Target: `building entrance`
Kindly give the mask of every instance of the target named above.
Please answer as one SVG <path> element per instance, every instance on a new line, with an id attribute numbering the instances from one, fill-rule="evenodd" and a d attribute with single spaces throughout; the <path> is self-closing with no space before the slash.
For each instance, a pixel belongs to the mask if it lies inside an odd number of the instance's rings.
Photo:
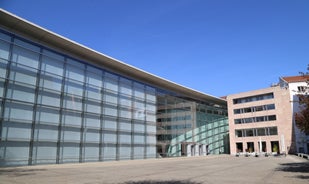
<path id="1" fill-rule="evenodd" d="M 208 146 L 205 144 L 189 143 L 182 143 L 181 148 L 182 157 L 183 156 L 188 156 L 186 157 L 197 156 L 206 156 L 207 154 L 207 150 Z"/>
<path id="2" fill-rule="evenodd" d="M 274 154 L 275 153 L 279 154 L 280 152 L 279 145 L 279 141 L 271 141 L 271 150 Z"/>

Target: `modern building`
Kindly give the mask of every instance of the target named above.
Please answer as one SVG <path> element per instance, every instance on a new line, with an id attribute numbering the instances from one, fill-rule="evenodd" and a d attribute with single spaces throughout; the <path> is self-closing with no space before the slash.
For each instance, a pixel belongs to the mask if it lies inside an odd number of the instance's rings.
<path id="1" fill-rule="evenodd" d="M 295 141 L 296 149 L 298 153 L 305 153 L 309 154 L 309 135 L 305 135 L 305 133 L 302 133 L 297 127 L 294 120 L 294 115 L 295 113 L 300 111 L 299 104 L 299 100 L 297 95 L 302 94 L 307 94 L 307 96 L 309 91 L 308 84 L 309 78 L 308 74 L 303 76 L 291 76 L 281 77 L 279 80 L 279 84 L 282 88 L 286 88 L 290 91 L 290 95 L 289 99 L 293 115 L 293 122 Z"/>
<path id="2" fill-rule="evenodd" d="M 227 96 L 228 106 L 230 137 L 230 146 L 231 154 L 252 153 L 280 153 L 295 152 L 295 148 L 293 136 L 292 112 L 290 106 L 290 91 L 277 85 L 263 89 L 245 92 Z"/>
<path id="3" fill-rule="evenodd" d="M 106 161 L 130 159 L 141 159 L 176 156 L 190 156 L 225 153 L 229 153 L 228 137 L 227 105 L 226 100 L 193 90 L 141 70 L 93 50 L 31 23 L 4 10 L 0 10 L 0 166 L 13 165 L 55 164 L 74 162 Z"/>

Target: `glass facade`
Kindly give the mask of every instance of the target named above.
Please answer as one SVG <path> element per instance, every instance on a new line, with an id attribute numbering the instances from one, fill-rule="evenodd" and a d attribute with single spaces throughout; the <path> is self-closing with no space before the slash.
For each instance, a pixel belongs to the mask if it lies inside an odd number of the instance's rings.
<path id="1" fill-rule="evenodd" d="M 108 161 L 117 160 L 155 158 L 160 154 L 168 156 L 181 156 L 181 145 L 185 142 L 199 142 L 209 145 L 209 153 L 218 153 L 220 149 L 226 152 L 224 140 L 228 133 L 228 127 L 226 107 L 185 98 L 180 95 L 140 82 L 136 79 L 130 79 L 101 68 L 95 67 L 86 61 L 82 61 L 54 51 L 43 45 L 39 45 L 6 31 L 0 30 L 0 165 L 18 165 L 51 164 L 73 162 Z M 161 147 L 165 146 L 163 154 Z"/>

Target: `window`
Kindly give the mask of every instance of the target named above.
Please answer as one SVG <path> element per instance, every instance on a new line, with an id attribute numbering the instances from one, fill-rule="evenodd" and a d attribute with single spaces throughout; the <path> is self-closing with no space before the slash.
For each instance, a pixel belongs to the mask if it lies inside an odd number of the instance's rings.
<path id="1" fill-rule="evenodd" d="M 234 114 L 240 114 L 240 109 L 234 109 Z"/>
<path id="2" fill-rule="evenodd" d="M 255 135 L 254 134 L 253 129 L 246 129 L 245 132 L 246 137 L 250 137 Z"/>
<path id="3" fill-rule="evenodd" d="M 243 135 L 242 130 L 235 130 L 235 133 L 236 137 L 243 137 Z"/>
<path id="4" fill-rule="evenodd" d="M 247 113 L 254 112 L 263 111 L 275 109 L 275 104 L 270 104 L 266 105 L 258 106 L 249 107 L 238 109 L 234 109 L 234 114 L 238 114 Z"/>
<path id="5" fill-rule="evenodd" d="M 250 102 L 263 100 L 270 99 L 274 98 L 274 97 L 273 93 L 269 93 L 260 95 L 245 97 L 241 98 L 233 99 L 233 103 L 236 104 L 245 103 Z"/>
<path id="6" fill-rule="evenodd" d="M 239 129 L 235 130 L 235 136 L 238 137 L 246 137 L 261 136 L 265 136 L 278 135 L 277 127 L 265 127 L 263 128 L 246 129 Z"/>
<path id="7" fill-rule="evenodd" d="M 269 135 L 278 135 L 277 128 L 278 127 L 270 127 L 269 130 Z"/>
<path id="8" fill-rule="evenodd" d="M 272 116 L 268 116 L 268 121 L 275 121 L 276 119 L 276 115 L 270 115 Z"/>
<path id="9" fill-rule="evenodd" d="M 257 136 L 265 136 L 266 135 L 265 131 L 265 128 L 258 128 L 257 131 Z"/>
<path id="10" fill-rule="evenodd" d="M 298 92 L 306 92 L 308 90 L 308 86 L 298 86 L 297 89 L 298 87 Z"/>
<path id="11" fill-rule="evenodd" d="M 269 110 L 275 109 L 275 104 L 268 104 L 270 105 L 266 105 L 266 109 Z"/>
<path id="12" fill-rule="evenodd" d="M 235 124 L 248 123 L 259 122 L 272 121 L 276 120 L 276 115 L 269 115 L 271 116 L 266 116 L 252 117 L 239 119 L 235 119 L 234 122 Z"/>
<path id="13" fill-rule="evenodd" d="M 255 109 L 255 111 L 263 111 L 263 109 L 264 111 L 263 106 L 256 106 Z"/>
<path id="14" fill-rule="evenodd" d="M 253 111 L 252 110 L 249 106 L 249 108 L 244 108 L 244 113 L 248 113 Z"/>

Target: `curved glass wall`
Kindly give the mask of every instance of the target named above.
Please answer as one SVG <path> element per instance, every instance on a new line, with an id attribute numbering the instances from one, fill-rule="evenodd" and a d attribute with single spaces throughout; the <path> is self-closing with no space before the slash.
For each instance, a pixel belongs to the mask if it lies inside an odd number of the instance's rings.
<path id="1" fill-rule="evenodd" d="M 192 156 L 225 153 L 229 153 L 228 121 L 226 109 L 217 105 L 211 104 L 204 102 L 200 102 L 163 94 L 157 96 L 158 105 L 157 116 L 157 135 L 158 139 L 157 146 L 157 152 L 162 157 L 185 156 Z M 197 149 L 204 149 L 202 155 L 201 150 L 194 150 Z"/>
<path id="2" fill-rule="evenodd" d="M 217 107 L 206 103 L 184 98 L 171 92 L 156 88 L 150 85 L 139 82 L 135 79 L 130 79 L 60 53 L 54 51 L 44 46 L 36 44 L 10 33 L 0 30 L 0 165 L 18 165 L 51 164 L 73 162 L 108 161 L 117 160 L 155 158 L 160 155 L 167 156 L 181 156 L 181 145 L 190 142 L 208 144 L 209 153 L 216 153 L 223 146 L 222 137 L 227 134 L 227 121 L 222 119 L 226 118 L 226 107 Z"/>

